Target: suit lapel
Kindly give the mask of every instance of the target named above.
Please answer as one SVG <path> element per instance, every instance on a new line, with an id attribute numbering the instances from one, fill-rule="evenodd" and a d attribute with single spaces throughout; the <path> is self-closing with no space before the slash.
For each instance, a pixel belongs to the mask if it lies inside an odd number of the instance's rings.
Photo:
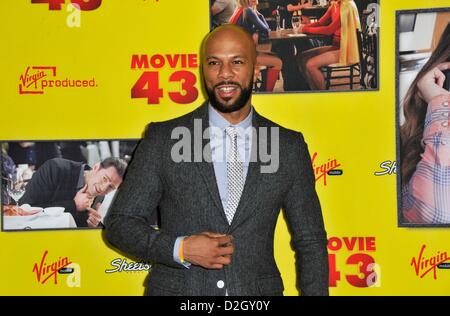
<path id="1" fill-rule="evenodd" d="M 194 164 L 198 170 L 202 177 L 209 193 L 220 215 L 227 224 L 228 224 L 221 200 L 217 184 L 213 163 L 205 161 L 203 156 L 201 162 L 194 162 Z M 192 126 L 191 131 L 195 130 L 194 129 L 194 119 L 201 119 L 202 125 L 202 134 L 203 136 L 203 131 L 209 127 L 209 123 L 207 103 L 205 103 L 200 107 L 199 111 L 194 111 L 192 119 Z M 205 139 L 202 138 L 202 150 L 205 149 L 205 152 L 209 155 L 211 155 L 210 140 L 209 138 Z M 192 157 L 194 157 L 194 143 L 192 149 Z"/>
<path id="2" fill-rule="evenodd" d="M 213 163 L 209 163 L 204 161 L 200 162 L 193 163 L 198 169 L 203 179 L 213 201 L 217 209 L 220 214 L 219 215 L 223 218 L 224 222 L 228 224 L 220 197 L 219 191 L 218 189 L 217 182 L 213 165 Z"/>

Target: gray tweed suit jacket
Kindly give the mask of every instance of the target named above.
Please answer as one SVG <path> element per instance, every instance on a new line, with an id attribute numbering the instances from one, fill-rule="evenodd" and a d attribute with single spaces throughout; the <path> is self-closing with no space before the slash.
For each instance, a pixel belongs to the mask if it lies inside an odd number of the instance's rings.
<path id="1" fill-rule="evenodd" d="M 180 140 L 171 138 L 172 130 L 176 127 L 184 126 L 194 134 L 194 119 L 201 119 L 203 130 L 209 126 L 207 102 L 194 111 L 177 119 L 150 124 L 145 137 L 138 146 L 120 189 L 105 221 L 105 237 L 112 245 L 135 257 L 153 262 L 153 266 L 148 279 L 147 290 L 149 295 L 225 295 L 225 291 L 230 295 L 282 295 L 284 289 L 282 280 L 274 258 L 274 232 L 279 214 L 282 207 L 292 238 L 291 244 L 296 253 L 297 285 L 303 295 L 328 295 L 328 270 L 327 241 L 320 205 L 315 189 L 315 180 L 307 147 L 301 134 L 281 127 L 254 112 L 253 127 L 279 127 L 279 170 L 274 173 L 260 173 L 260 166 L 264 163 L 260 160 L 250 163 L 243 193 L 231 225 L 227 222 L 221 202 L 212 162 L 174 162 L 171 158 L 171 147 Z M 205 231 L 231 234 L 234 238 L 235 251 L 232 257 L 232 263 L 220 270 L 210 270 L 197 266 L 192 266 L 188 269 L 175 262 L 172 256 L 176 237 L 200 233 Z M 159 208 L 160 214 L 160 230 L 150 228 L 150 221 Z M 203 145 L 207 145 L 210 140 L 204 139 Z"/>

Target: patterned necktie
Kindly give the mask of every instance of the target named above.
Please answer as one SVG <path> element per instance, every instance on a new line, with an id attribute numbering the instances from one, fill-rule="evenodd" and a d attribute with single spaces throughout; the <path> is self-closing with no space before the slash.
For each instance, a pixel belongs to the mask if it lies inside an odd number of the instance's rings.
<path id="1" fill-rule="evenodd" d="M 237 134 L 237 130 L 233 127 L 227 127 L 225 130 L 226 133 L 231 139 L 229 152 L 227 158 L 227 180 L 228 200 L 225 212 L 226 217 L 230 226 L 232 221 L 240 200 L 244 186 L 243 171 L 243 162 L 238 157 Z"/>

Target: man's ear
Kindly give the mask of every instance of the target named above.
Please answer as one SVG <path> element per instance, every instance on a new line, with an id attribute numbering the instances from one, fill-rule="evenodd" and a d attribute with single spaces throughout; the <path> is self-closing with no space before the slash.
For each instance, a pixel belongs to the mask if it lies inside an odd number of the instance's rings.
<path id="1" fill-rule="evenodd" d="M 100 169 L 101 169 L 100 163 L 96 163 L 96 165 L 95 163 L 92 169 L 92 170 L 96 172 L 97 171 Z"/>

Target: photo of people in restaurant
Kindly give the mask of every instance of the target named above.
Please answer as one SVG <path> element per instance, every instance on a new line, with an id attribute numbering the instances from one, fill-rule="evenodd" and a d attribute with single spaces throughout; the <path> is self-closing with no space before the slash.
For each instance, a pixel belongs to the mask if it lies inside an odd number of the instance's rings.
<path id="1" fill-rule="evenodd" d="M 397 101 L 397 156 L 401 167 L 397 168 L 398 186 L 398 222 L 400 227 L 435 226 L 450 226 L 450 79 L 450 8 L 441 9 L 397 11 Z"/>
<path id="2" fill-rule="evenodd" d="M 271 93 L 322 91 L 357 91 L 378 90 L 378 75 L 379 4 L 377 0 L 210 0 L 211 29 L 223 24 L 229 23 L 241 26 L 253 37 L 258 52 L 257 61 L 258 74 L 254 81 L 253 92 Z"/>
<path id="3" fill-rule="evenodd" d="M 1 155 L 0 159 L 1 175 L 1 195 L 2 231 L 19 230 L 75 229 L 84 228 L 103 228 L 102 222 L 114 197 L 122 182 L 128 164 L 138 142 L 137 140 L 88 140 L 84 141 L 27 141 L 1 142 Z"/>

